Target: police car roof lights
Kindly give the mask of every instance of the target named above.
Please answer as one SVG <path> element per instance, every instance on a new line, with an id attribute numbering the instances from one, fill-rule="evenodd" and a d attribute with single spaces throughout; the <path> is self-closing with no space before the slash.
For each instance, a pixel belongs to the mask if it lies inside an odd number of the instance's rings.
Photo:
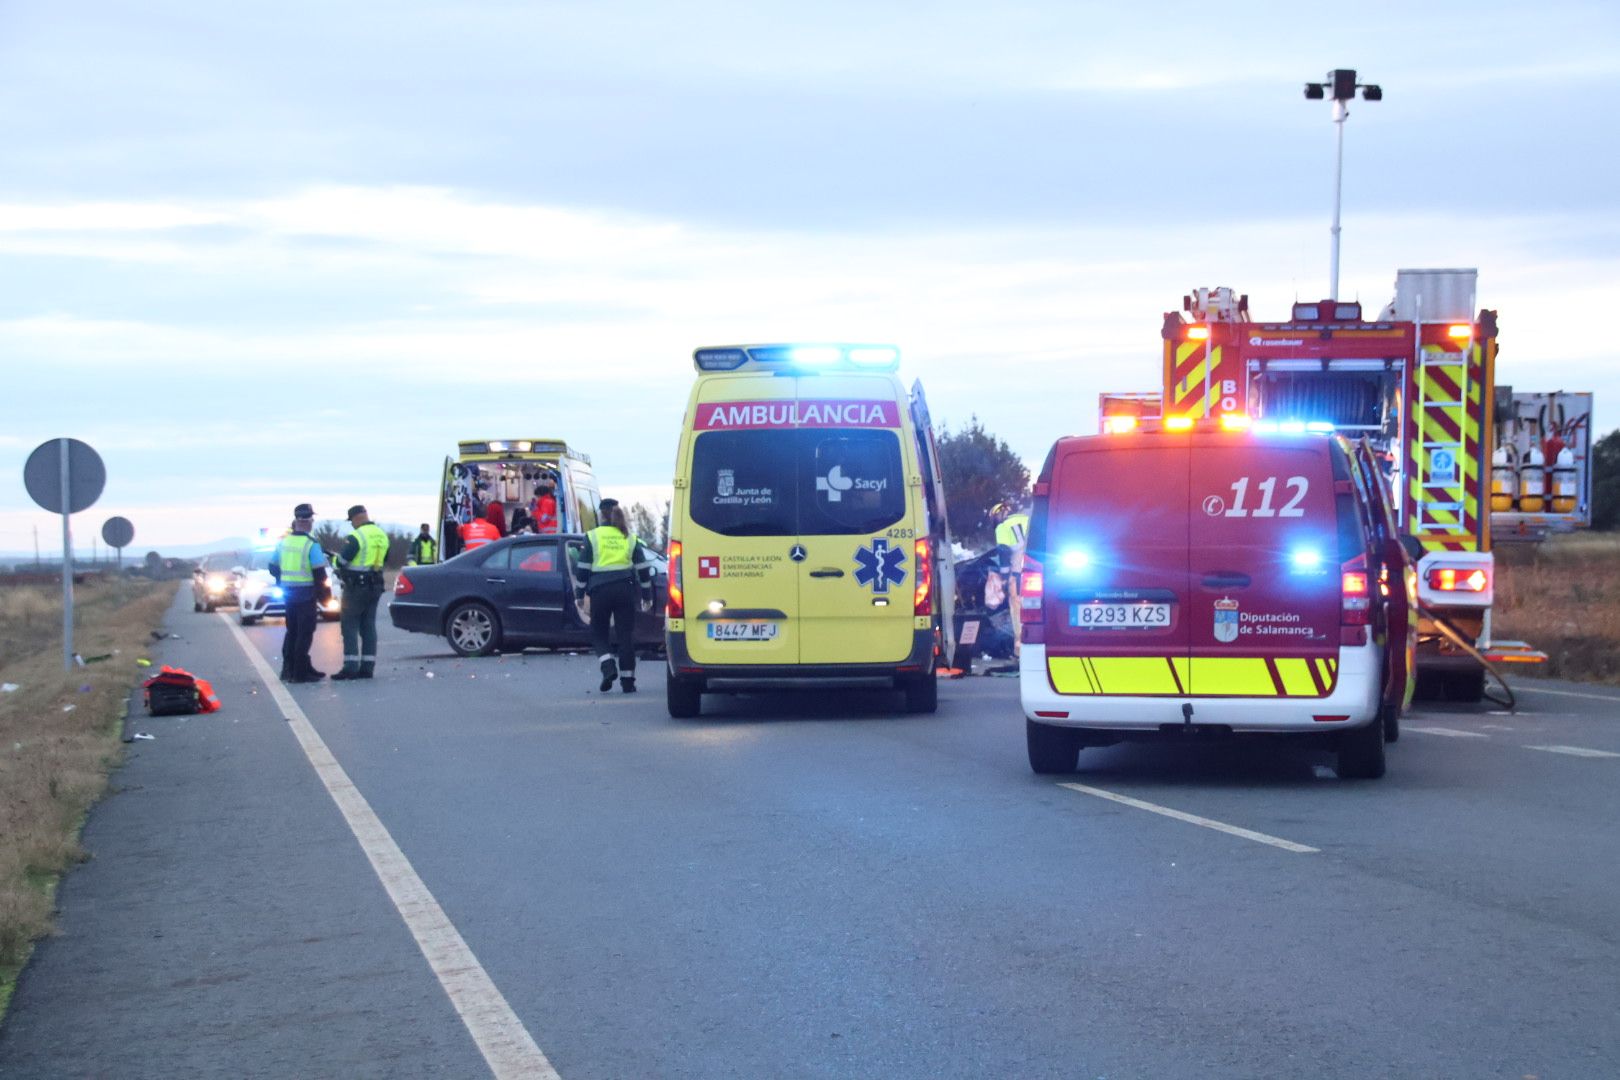
<path id="1" fill-rule="evenodd" d="M 700 348 L 693 353 L 694 365 L 699 372 L 721 372 L 734 371 L 746 366 L 766 370 L 791 371 L 821 371 L 840 367 L 895 371 L 899 364 L 899 349 L 893 345 L 820 343 L 784 343 Z"/>

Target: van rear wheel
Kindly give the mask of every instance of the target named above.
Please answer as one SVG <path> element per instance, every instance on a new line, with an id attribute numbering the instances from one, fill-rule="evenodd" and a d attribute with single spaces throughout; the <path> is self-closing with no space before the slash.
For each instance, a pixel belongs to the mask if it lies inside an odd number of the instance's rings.
<path id="1" fill-rule="evenodd" d="M 928 714 L 937 712 L 938 692 L 938 678 L 930 672 L 922 676 L 906 680 L 901 685 L 904 695 L 905 711 L 909 713 Z"/>
<path id="2" fill-rule="evenodd" d="M 1070 729 L 1041 724 L 1026 718 L 1026 732 L 1028 759 L 1033 773 L 1044 775 L 1075 772 L 1078 762 L 1078 755 L 1083 743 L 1080 733 Z"/>
<path id="3" fill-rule="evenodd" d="M 1371 723 L 1340 733 L 1337 751 L 1336 772 L 1341 779 L 1376 779 L 1382 777 L 1386 772 L 1385 729 L 1381 719 L 1376 718 Z"/>
<path id="4" fill-rule="evenodd" d="M 697 718 L 701 713 L 702 683 L 697 679 L 666 674 L 666 693 L 668 714 L 673 718 L 680 719 Z"/>

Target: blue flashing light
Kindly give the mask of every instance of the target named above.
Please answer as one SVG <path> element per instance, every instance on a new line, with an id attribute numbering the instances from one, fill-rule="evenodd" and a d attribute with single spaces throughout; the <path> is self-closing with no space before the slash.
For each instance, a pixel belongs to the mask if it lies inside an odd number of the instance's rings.
<path id="1" fill-rule="evenodd" d="M 1290 562 L 1296 571 L 1310 572 L 1321 570 L 1323 565 L 1323 556 L 1320 549 L 1312 547 L 1300 547 L 1294 549 L 1290 555 Z"/>
<path id="2" fill-rule="evenodd" d="M 1275 421 L 1256 421 L 1251 424 L 1251 432 L 1257 434 L 1276 434 L 1281 430 L 1281 426 Z"/>
<path id="3" fill-rule="evenodd" d="M 1062 552 L 1059 558 L 1059 565 L 1065 572 L 1074 573 L 1083 571 L 1089 568 L 1091 564 L 1091 557 L 1088 552 L 1078 549 L 1070 549 Z"/>
<path id="4" fill-rule="evenodd" d="M 1282 422 L 1279 426 L 1280 431 L 1287 434 L 1302 434 L 1306 432 L 1307 426 L 1304 421 L 1293 420 Z"/>
<path id="5" fill-rule="evenodd" d="M 279 598 L 283 597 L 284 591 L 281 586 L 272 586 L 268 591 L 268 595 L 272 597 Z"/>
<path id="6" fill-rule="evenodd" d="M 1326 422 L 1315 421 L 1305 423 L 1305 430 L 1309 432 L 1318 433 L 1332 433 L 1335 429 L 1334 425 Z"/>

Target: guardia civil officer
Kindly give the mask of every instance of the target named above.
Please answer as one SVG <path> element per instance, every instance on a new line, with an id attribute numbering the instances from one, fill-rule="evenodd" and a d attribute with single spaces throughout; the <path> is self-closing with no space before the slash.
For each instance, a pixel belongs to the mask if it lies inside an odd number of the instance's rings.
<path id="1" fill-rule="evenodd" d="M 377 647 L 376 616 L 379 602 L 384 590 L 383 568 L 389 546 L 389 538 L 385 531 L 371 522 L 364 505 L 349 507 L 348 518 L 353 529 L 336 559 L 337 572 L 344 588 L 340 621 L 344 650 L 344 664 L 340 671 L 331 675 L 334 680 L 369 679 L 374 677 Z"/>
<path id="2" fill-rule="evenodd" d="M 437 546 L 433 538 L 429 524 L 423 523 L 420 528 L 420 533 L 413 539 L 409 551 L 408 561 L 415 565 L 429 565 L 436 561 Z"/>
<path id="3" fill-rule="evenodd" d="M 617 676 L 624 694 L 636 692 L 635 677 L 636 656 L 634 638 L 637 611 L 642 590 L 652 586 L 654 565 L 646 549 L 629 530 L 626 515 L 615 499 L 603 499 L 600 516 L 604 523 L 586 534 L 586 550 L 575 565 L 575 576 L 589 597 L 591 630 L 600 661 L 601 691 L 610 690 Z"/>
<path id="4" fill-rule="evenodd" d="M 311 536 L 315 512 L 310 504 L 303 503 L 295 507 L 292 530 L 280 540 L 268 566 L 269 571 L 282 589 L 286 628 L 283 645 L 283 663 L 280 675 L 282 680 L 291 683 L 317 682 L 326 676 L 314 668 L 309 655 L 317 619 L 317 604 L 330 595 L 325 553 Z"/>

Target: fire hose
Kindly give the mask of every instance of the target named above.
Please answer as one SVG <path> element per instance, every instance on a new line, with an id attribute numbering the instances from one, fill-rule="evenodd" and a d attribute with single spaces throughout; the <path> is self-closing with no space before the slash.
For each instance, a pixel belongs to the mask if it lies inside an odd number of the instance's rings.
<path id="1" fill-rule="evenodd" d="M 1420 604 L 1417 609 L 1419 613 L 1433 622 L 1445 638 L 1480 665 L 1500 686 L 1504 697 L 1495 696 L 1487 690 L 1483 696 L 1487 700 L 1502 706 L 1510 711 L 1516 710 L 1516 698 L 1505 678 L 1495 665 L 1475 647 L 1457 627 L 1441 614 Z"/>

